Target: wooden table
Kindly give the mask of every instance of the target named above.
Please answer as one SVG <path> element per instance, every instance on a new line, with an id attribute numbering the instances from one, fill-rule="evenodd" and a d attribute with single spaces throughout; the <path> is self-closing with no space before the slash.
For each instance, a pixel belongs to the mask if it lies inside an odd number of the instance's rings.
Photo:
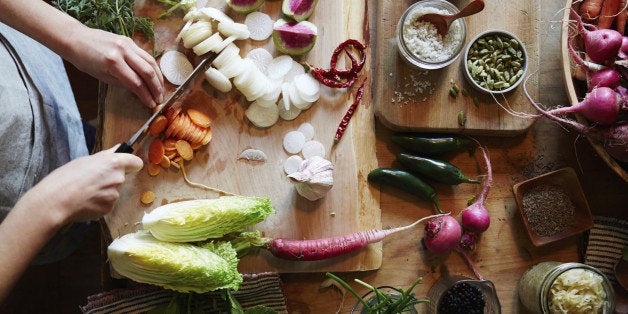
<path id="1" fill-rule="evenodd" d="M 544 261 L 582 261 L 582 238 L 574 237 L 540 248 L 534 247 L 528 238 L 518 214 L 512 191 L 513 183 L 562 167 L 573 167 L 579 174 L 581 183 L 594 214 L 628 218 L 625 208 L 628 198 L 626 191 L 627 184 L 616 175 L 605 165 L 586 140 L 566 131 L 557 125 L 543 119 L 534 123 L 528 132 L 516 137 L 478 137 L 481 143 L 487 146 L 493 166 L 494 180 L 487 202 L 492 221 L 490 229 L 480 238 L 478 246 L 471 255 L 483 277 L 494 282 L 504 313 L 522 312 L 518 298 L 516 284 L 523 272 L 532 265 Z M 360 293 L 365 293 L 367 289 L 351 281 L 356 277 L 375 286 L 384 285 L 406 287 L 420 275 L 424 282 L 415 288 L 417 297 L 425 296 L 430 287 L 444 272 L 472 277 L 472 273 L 462 258 L 455 253 L 445 257 L 437 257 L 427 253 L 420 243 L 422 229 L 414 230 L 391 236 L 383 242 L 383 265 L 375 271 L 336 273 L 348 282 Z M 563 1 L 543 1 L 539 18 L 548 21 L 540 31 L 542 35 L 539 76 L 541 102 L 547 105 L 563 104 L 568 102 L 563 83 L 560 55 L 560 29 Z M 320 284 L 327 278 L 322 272 L 281 274 L 290 313 L 334 313 L 340 304 L 341 294 L 331 289 L 319 289 Z M 421 217 L 432 213 L 431 206 L 426 202 L 393 188 L 381 187 L 380 203 L 383 227 L 406 225 Z M 468 200 L 480 190 L 476 185 L 449 186 L 435 184 L 442 207 L 457 216 Z M 392 131 L 376 122 L 376 153 L 379 167 L 399 166 L 394 163 L 394 155 L 401 150 L 389 141 Z M 480 156 L 471 157 L 462 153 L 447 159 L 469 174 L 473 175 L 484 172 L 484 164 Z M 348 312 L 356 299 L 348 293 L 341 312 Z"/>
<path id="2" fill-rule="evenodd" d="M 534 247 L 526 235 L 519 217 L 512 191 L 512 184 L 530 177 L 566 166 L 576 169 L 588 201 L 594 214 L 612 216 L 627 219 L 626 205 L 628 200 L 627 183 L 622 180 L 605 165 L 586 140 L 566 131 L 557 125 L 543 119 L 536 122 L 525 135 L 509 138 L 478 137 L 480 141 L 488 147 L 494 171 L 494 183 L 490 191 L 487 204 L 492 220 L 491 227 L 481 239 L 472 257 L 484 277 L 494 282 L 504 313 L 523 312 L 516 290 L 517 281 L 527 268 L 542 261 L 582 261 L 582 238 L 576 237 L 540 248 Z M 446 257 L 436 258 L 426 253 L 419 242 L 422 232 L 418 231 L 399 234 L 385 240 L 383 246 L 383 265 L 378 271 L 342 273 L 337 274 L 360 292 L 365 293 L 366 289 L 351 280 L 358 278 L 373 285 L 388 285 L 406 287 L 418 276 L 423 276 L 424 280 L 414 291 L 418 297 L 425 296 L 432 283 L 440 277 L 442 271 L 471 277 L 472 273 L 460 256 L 454 253 Z M 547 20 L 546 28 L 538 30 L 547 34 L 541 44 L 540 101 L 548 106 L 567 103 L 561 72 L 560 47 L 560 23 L 563 1 L 543 1 L 540 18 Z M 309 274 L 286 274 L 282 276 L 290 313 L 332 313 L 337 310 L 342 296 L 335 290 L 318 288 L 326 276 L 321 273 Z M 430 206 L 425 202 L 392 188 L 382 187 L 380 201 L 383 227 L 407 224 L 431 212 Z M 458 213 L 475 190 L 464 187 L 449 188 L 443 185 L 435 185 L 443 208 Z M 388 140 L 392 132 L 378 122 L 376 126 L 377 140 L 376 148 L 379 167 L 394 166 L 394 154 L 401 151 Z M 462 153 L 450 160 L 466 172 L 474 174 L 484 168 L 482 163 Z M 348 293 L 341 312 L 347 314 L 356 300 Z M 506 255 L 502 252 L 512 252 Z"/>

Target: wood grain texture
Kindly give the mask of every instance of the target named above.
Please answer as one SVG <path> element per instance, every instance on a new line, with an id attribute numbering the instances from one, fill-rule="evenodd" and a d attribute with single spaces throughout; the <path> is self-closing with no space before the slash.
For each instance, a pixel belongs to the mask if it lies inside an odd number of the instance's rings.
<path id="1" fill-rule="evenodd" d="M 511 136 L 523 133 L 531 126 L 532 121 L 519 118 L 508 114 L 497 105 L 496 101 L 519 112 L 532 112 L 532 108 L 527 102 L 521 86 L 513 91 L 495 99 L 488 95 L 474 91 L 463 76 L 462 56 L 444 69 L 427 71 L 414 68 L 399 56 L 395 36 L 398 20 L 403 13 L 414 1 L 386 1 L 372 1 L 373 10 L 370 15 L 372 23 L 371 39 L 373 50 L 374 93 L 373 97 L 376 116 L 386 127 L 397 130 L 406 130 L 430 132 L 462 132 L 475 135 Z M 539 1 L 517 1 L 495 0 L 486 2 L 484 10 L 477 14 L 464 18 L 467 26 L 467 44 L 476 35 L 488 29 L 499 29 L 508 31 L 518 36 L 525 45 L 529 58 L 529 73 L 539 70 Z M 470 97 L 457 96 L 454 100 L 448 92 L 453 82 L 469 91 Z M 527 88 L 533 97 L 538 98 L 539 85 L 537 77 L 533 75 Z M 467 119 L 464 128 L 459 125 L 457 117 L 460 111 L 465 111 Z M 469 0 L 452 0 L 453 4 L 460 8 L 468 4 Z M 480 102 L 479 106 L 475 106 L 472 99 L 475 95 Z M 419 85 L 430 84 L 421 91 Z"/>
<path id="2" fill-rule="evenodd" d="M 282 121 L 267 129 L 260 129 L 251 125 L 243 115 L 248 103 L 240 93 L 234 90 L 228 94 L 217 92 L 201 79 L 193 88 L 195 95 L 202 95 L 198 100 L 211 108 L 213 138 L 209 145 L 200 149 L 186 166 L 190 180 L 221 189 L 228 192 L 243 195 L 269 197 L 277 213 L 255 227 L 267 236 L 306 239 L 337 236 L 362 230 L 381 227 L 378 189 L 367 185 L 366 176 L 377 164 L 374 148 L 375 142 L 373 112 L 368 99 L 359 106 L 345 135 L 332 153 L 331 159 L 334 163 L 334 186 L 324 199 L 311 202 L 297 194 L 293 184 L 283 172 L 283 161 L 290 156 L 282 147 L 283 136 L 305 122 L 311 123 L 315 129 L 314 139 L 323 143 L 327 150 L 331 148 L 336 128 L 353 99 L 356 87 L 342 91 L 323 87 L 319 101 L 293 121 Z M 113 238 L 137 230 L 143 213 L 165 203 L 183 199 L 217 197 L 215 193 L 192 187 L 184 182 L 180 171 L 169 170 L 151 178 L 145 170 L 128 176 L 115 210 L 104 219 Z M 310 63 L 326 67 L 332 52 L 336 46 L 347 38 L 355 38 L 364 42 L 365 4 L 360 1 L 331 1 L 321 1 L 310 21 L 319 26 L 319 37 L 314 49 L 303 59 Z M 282 272 L 343 271 L 370 270 L 379 268 L 382 262 L 381 244 L 375 244 L 358 253 L 321 262 L 292 262 L 279 260 L 262 250 L 259 255 L 245 257 L 240 264 L 240 272 L 278 271 Z M 134 133 L 150 114 L 130 93 L 119 88 L 109 87 L 105 101 L 103 123 L 103 146 L 108 147 L 125 140 Z M 175 45 L 173 40 L 183 23 L 180 14 L 165 20 L 156 20 L 156 50 L 184 49 Z M 261 149 L 269 157 L 266 163 L 254 162 L 238 159 L 240 152 L 249 148 Z M 151 1 L 136 1 L 136 10 L 144 15 L 155 16 L 163 9 Z M 255 47 L 267 48 L 276 55 L 272 41 L 257 42 L 239 41 L 242 56 Z M 280 15 L 281 1 L 269 1 L 260 9 L 275 19 Z M 141 205 L 138 195 L 147 190 L 153 190 L 157 196 L 155 203 L 149 206 Z M 245 16 L 226 9 L 225 1 L 210 1 L 209 5 L 223 9 L 238 22 L 243 22 Z M 137 155 L 146 160 L 146 149 L 151 139 L 147 137 Z M 367 65 L 361 74 L 369 76 Z M 365 94 L 370 95 L 370 87 L 366 85 Z"/>

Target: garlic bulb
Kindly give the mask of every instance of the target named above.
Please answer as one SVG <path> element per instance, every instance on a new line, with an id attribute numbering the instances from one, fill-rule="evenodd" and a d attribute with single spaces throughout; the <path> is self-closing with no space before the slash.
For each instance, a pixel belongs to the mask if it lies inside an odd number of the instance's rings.
<path id="1" fill-rule="evenodd" d="M 313 156 L 303 161 L 298 171 L 287 176 L 292 179 L 296 184 L 297 193 L 311 201 L 317 200 L 325 196 L 326 193 L 332 188 L 333 182 L 333 165 L 330 161 L 318 156 Z"/>

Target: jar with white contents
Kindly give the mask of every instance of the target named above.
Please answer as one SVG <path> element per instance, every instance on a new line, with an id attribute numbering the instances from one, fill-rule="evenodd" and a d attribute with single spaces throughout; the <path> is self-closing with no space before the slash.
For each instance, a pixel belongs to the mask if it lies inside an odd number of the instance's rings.
<path id="1" fill-rule="evenodd" d="M 519 297 L 523 305 L 530 311 L 537 313 L 612 313 L 615 306 L 615 297 L 612 285 L 605 275 L 597 269 L 586 264 L 576 263 L 542 262 L 532 267 L 525 272 L 519 281 L 518 288 Z"/>
<path id="2" fill-rule="evenodd" d="M 455 20 L 451 25 L 448 32 L 443 36 L 438 34 L 434 25 L 429 22 L 418 21 L 420 16 L 431 13 L 445 14 L 446 15 L 458 13 L 459 9 L 450 2 L 443 0 L 424 0 L 415 3 L 406 10 L 401 17 L 398 23 L 396 33 L 396 38 L 399 54 L 404 60 L 418 68 L 430 70 L 442 68 L 454 62 L 460 54 L 465 43 L 466 37 L 466 25 L 463 18 Z"/>

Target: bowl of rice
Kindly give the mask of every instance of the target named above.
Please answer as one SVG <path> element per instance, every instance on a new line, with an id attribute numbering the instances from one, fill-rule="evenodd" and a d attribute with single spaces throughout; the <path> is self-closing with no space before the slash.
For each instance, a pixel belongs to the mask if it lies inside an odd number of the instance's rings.
<path id="1" fill-rule="evenodd" d="M 462 51 L 466 40 L 466 24 L 464 18 L 459 18 L 452 23 L 448 32 L 444 37 L 438 34 L 435 26 L 429 22 L 423 22 L 418 20 L 420 16 L 431 13 L 447 14 L 454 14 L 460 11 L 454 4 L 444 0 L 425 0 L 419 1 L 408 7 L 401 17 L 397 25 L 396 36 L 398 50 L 401 57 L 410 64 L 420 69 L 429 70 L 444 68 L 452 63 L 458 58 Z"/>

